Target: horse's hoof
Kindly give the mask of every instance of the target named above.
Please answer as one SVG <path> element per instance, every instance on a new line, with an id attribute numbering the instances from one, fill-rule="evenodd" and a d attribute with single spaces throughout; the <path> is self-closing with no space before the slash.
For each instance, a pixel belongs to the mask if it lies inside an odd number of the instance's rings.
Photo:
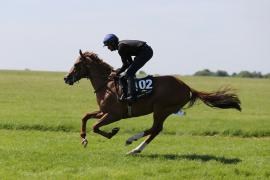
<path id="1" fill-rule="evenodd" d="M 117 134 L 120 129 L 121 128 L 115 127 L 117 128 L 113 128 L 111 134 L 112 132 L 112 136 L 113 135 Z"/>
<path id="2" fill-rule="evenodd" d="M 110 139 L 115 135 L 117 134 L 120 129 L 121 128 L 116 127 L 118 128 L 113 128 L 111 132 L 112 133 L 109 133 L 108 139 Z"/>
<path id="3" fill-rule="evenodd" d="M 129 152 L 128 151 L 127 155 L 135 155 L 141 153 L 141 151 L 139 150 L 133 150 Z"/>
<path id="4" fill-rule="evenodd" d="M 85 139 L 86 135 L 86 133 L 81 133 L 80 135 L 82 139 Z"/>
<path id="5" fill-rule="evenodd" d="M 81 144 L 82 144 L 84 148 L 86 148 L 88 143 L 88 140 L 87 139 L 83 139 Z"/>
<path id="6" fill-rule="evenodd" d="M 132 141 L 127 140 L 125 144 L 127 146 L 133 143 L 132 142 Z"/>

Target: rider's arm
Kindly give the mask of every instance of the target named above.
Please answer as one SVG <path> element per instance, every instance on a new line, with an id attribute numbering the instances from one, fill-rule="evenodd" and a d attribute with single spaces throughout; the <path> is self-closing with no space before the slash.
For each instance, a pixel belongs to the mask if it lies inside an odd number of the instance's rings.
<path id="1" fill-rule="evenodd" d="M 121 57 L 122 63 L 123 63 L 122 67 L 117 70 L 117 75 L 121 74 L 123 72 L 131 65 L 133 61 L 132 62 L 132 57 L 129 55 L 128 54 L 126 49 L 123 45 L 121 48 L 119 48 L 118 52 Z"/>
<path id="2" fill-rule="evenodd" d="M 123 64 L 121 68 L 117 69 L 117 75 L 119 75 L 123 72 L 130 66 L 132 62 L 132 58 L 130 56 L 128 59 L 121 57 Z"/>

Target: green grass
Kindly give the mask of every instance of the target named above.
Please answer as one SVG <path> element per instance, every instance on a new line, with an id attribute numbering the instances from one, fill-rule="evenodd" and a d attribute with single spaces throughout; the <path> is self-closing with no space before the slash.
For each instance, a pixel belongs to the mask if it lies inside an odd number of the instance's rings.
<path id="1" fill-rule="evenodd" d="M 74 133 L 49 132 L 29 131 L 14 131 L 0 130 L 1 138 L 1 164 L 0 175 L 3 177 L 19 177 L 43 179 L 50 178 L 90 178 L 102 179 L 106 178 L 119 179 L 140 179 L 145 177 L 155 179 L 190 178 L 206 179 L 211 178 L 226 178 L 231 179 L 260 177 L 261 178 L 269 178 L 270 174 L 269 139 L 233 138 L 192 136 L 162 135 L 153 143 L 147 148 L 143 154 L 134 157 L 124 156 L 125 152 L 131 147 L 124 147 L 125 138 L 128 138 L 128 134 L 122 134 L 109 141 L 97 135 L 92 135 L 89 139 L 90 143 L 88 149 L 83 149 L 78 142 L 78 134 Z"/>
<path id="2" fill-rule="evenodd" d="M 12 71 L 0 71 L 0 179 L 16 179 L 20 178 L 33 179 L 65 179 L 69 178 L 82 179 L 182 179 L 270 179 L 270 80 L 264 79 L 221 78 L 209 77 L 179 77 L 185 82 L 196 90 L 210 91 L 218 89 L 221 85 L 230 85 L 237 89 L 242 103 L 243 111 L 211 109 L 201 103 L 186 111 L 187 115 L 183 117 L 171 115 L 165 123 L 164 130 L 145 150 L 141 155 L 133 157 L 124 155 L 140 142 L 133 143 L 130 147 L 125 147 L 124 143 L 127 138 L 150 127 L 152 123 L 152 115 L 142 117 L 123 120 L 104 128 L 109 130 L 114 127 L 120 127 L 120 133 L 112 139 L 108 140 L 93 133 L 91 128 L 94 121 L 88 121 L 88 134 L 89 146 L 85 149 L 81 148 L 79 134 L 81 123 L 80 119 L 85 112 L 97 110 L 95 98 L 89 81 L 83 80 L 71 87 L 64 84 L 63 79 L 64 73 L 52 72 Z"/>

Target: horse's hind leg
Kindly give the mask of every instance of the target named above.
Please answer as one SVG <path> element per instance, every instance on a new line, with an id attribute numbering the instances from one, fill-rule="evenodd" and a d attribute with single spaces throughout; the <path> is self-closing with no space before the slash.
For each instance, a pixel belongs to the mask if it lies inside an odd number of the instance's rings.
<path id="1" fill-rule="evenodd" d="M 101 118 L 103 114 L 101 111 L 93 111 L 95 112 L 88 113 L 87 112 L 83 118 L 82 117 L 82 121 L 81 134 L 80 135 L 82 139 L 82 144 L 85 148 L 87 146 L 88 142 L 86 138 L 86 127 L 87 121 L 91 118 Z"/>
<path id="2" fill-rule="evenodd" d="M 120 128 L 113 128 L 111 132 L 108 132 L 110 133 L 100 130 L 99 128 L 106 125 L 110 124 L 119 120 L 121 119 L 119 118 L 117 118 L 107 113 L 103 115 L 101 119 L 100 118 L 96 124 L 94 124 L 93 129 L 94 132 L 103 136 L 109 139 L 113 137 L 114 135 L 118 133 L 119 129 Z"/>
<path id="3" fill-rule="evenodd" d="M 126 140 L 126 145 L 128 145 L 132 144 L 133 141 L 137 141 L 137 140 L 150 134 L 152 130 L 151 128 L 144 131 L 139 133 L 138 133 L 131 137 Z"/>
<path id="4" fill-rule="evenodd" d="M 155 137 L 162 131 L 163 127 L 163 123 L 166 118 L 167 117 L 162 117 L 164 118 L 157 118 L 159 119 L 153 122 L 156 122 L 151 129 L 150 136 L 138 146 L 127 154 L 136 154 L 141 152 Z M 158 121 L 160 122 L 157 122 Z"/>
<path id="5" fill-rule="evenodd" d="M 127 154 L 136 154 L 141 152 L 156 136 L 161 132 L 163 128 L 163 124 L 166 118 L 171 114 L 176 111 L 178 107 L 174 106 L 175 107 L 165 108 L 156 108 L 155 107 L 153 117 L 154 115 L 154 120 L 152 128 L 144 132 L 146 132 L 150 134 L 150 136 L 138 146 Z M 145 133 L 144 136 L 146 136 Z"/>

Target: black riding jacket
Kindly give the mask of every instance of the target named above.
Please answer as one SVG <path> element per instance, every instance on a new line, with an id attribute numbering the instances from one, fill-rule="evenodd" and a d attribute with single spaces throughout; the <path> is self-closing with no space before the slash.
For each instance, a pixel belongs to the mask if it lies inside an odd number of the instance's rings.
<path id="1" fill-rule="evenodd" d="M 133 63 L 132 56 L 137 56 L 140 50 L 140 48 L 146 44 L 146 42 L 137 40 L 121 40 L 123 41 L 119 41 L 118 48 L 118 52 L 121 57 L 123 64 L 121 68 L 117 70 L 117 73 L 118 75 L 125 71 L 129 66 Z"/>

